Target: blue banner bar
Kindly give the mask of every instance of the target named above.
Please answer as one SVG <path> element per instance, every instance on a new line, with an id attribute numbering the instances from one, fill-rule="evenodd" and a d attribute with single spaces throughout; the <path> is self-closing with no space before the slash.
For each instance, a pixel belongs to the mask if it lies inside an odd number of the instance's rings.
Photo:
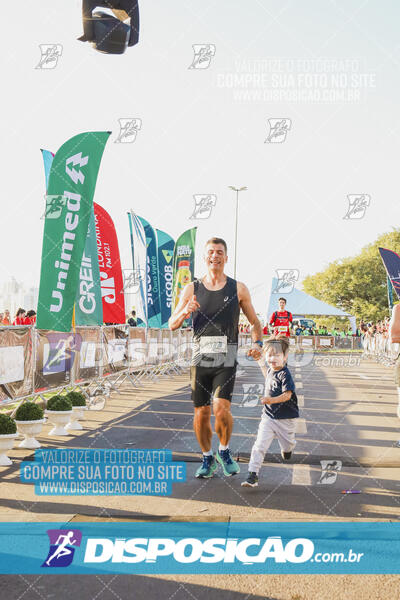
<path id="1" fill-rule="evenodd" d="M 139 522 L 107 523 L 0 523 L 0 574 L 82 573 L 147 574 L 185 573 L 222 574 L 249 574 L 253 573 L 292 574 L 396 574 L 400 572 L 399 556 L 400 548 L 400 523 L 377 522 L 355 523 L 300 523 L 214 523 Z"/>

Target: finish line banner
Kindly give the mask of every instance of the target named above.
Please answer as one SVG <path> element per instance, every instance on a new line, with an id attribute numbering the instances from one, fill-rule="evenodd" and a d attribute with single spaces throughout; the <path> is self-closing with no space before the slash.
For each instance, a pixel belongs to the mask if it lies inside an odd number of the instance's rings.
<path id="1" fill-rule="evenodd" d="M 0 574 L 141 574 L 145 575 L 164 574 L 345 574 L 400 574 L 400 524 L 383 522 L 347 523 L 231 523 L 149 522 L 97 523 L 26 523 L 0 523 Z"/>

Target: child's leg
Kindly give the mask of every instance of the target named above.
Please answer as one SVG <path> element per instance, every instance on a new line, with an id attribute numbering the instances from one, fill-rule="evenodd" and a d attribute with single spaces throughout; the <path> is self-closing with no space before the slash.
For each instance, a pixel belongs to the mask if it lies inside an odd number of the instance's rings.
<path id="1" fill-rule="evenodd" d="M 296 444 L 295 435 L 296 423 L 296 419 L 276 419 L 274 422 L 274 430 L 278 440 L 282 452 L 291 452 L 294 448 Z"/>
<path id="2" fill-rule="evenodd" d="M 249 472 L 254 472 L 258 474 L 264 459 L 265 454 L 269 447 L 274 437 L 274 433 L 271 427 L 270 419 L 263 411 L 258 430 L 257 438 L 252 449 L 248 468 Z"/>

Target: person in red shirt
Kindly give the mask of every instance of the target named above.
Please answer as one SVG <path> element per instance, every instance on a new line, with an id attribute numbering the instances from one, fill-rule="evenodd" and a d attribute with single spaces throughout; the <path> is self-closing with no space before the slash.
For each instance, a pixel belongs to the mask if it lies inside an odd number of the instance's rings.
<path id="1" fill-rule="evenodd" d="M 36 312 L 33 310 L 29 310 L 26 314 L 24 325 L 32 325 L 36 323 Z"/>
<path id="2" fill-rule="evenodd" d="M 292 322 L 293 318 L 291 313 L 286 310 L 286 299 L 282 297 L 278 299 L 279 310 L 274 312 L 271 316 L 269 323 L 273 328 L 273 334 L 276 336 L 285 336 L 290 337 L 290 330 L 292 326 Z"/>
<path id="3" fill-rule="evenodd" d="M 13 322 L 13 325 L 24 325 L 25 323 L 25 317 L 26 311 L 24 310 L 25 309 L 19 308 L 16 313 L 15 318 Z"/>

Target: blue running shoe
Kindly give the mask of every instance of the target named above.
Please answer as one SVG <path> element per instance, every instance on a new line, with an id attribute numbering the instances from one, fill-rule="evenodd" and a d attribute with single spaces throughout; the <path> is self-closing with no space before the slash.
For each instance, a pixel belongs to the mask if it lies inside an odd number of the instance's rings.
<path id="1" fill-rule="evenodd" d="M 225 450 L 217 451 L 216 455 L 216 459 L 221 465 L 223 469 L 225 476 L 231 476 L 240 473 L 240 468 L 238 464 L 231 456 L 229 448 Z"/>
<path id="2" fill-rule="evenodd" d="M 217 468 L 217 464 L 214 455 L 203 455 L 203 461 L 201 466 L 197 470 L 195 474 L 195 478 L 211 478 L 216 470 Z"/>

